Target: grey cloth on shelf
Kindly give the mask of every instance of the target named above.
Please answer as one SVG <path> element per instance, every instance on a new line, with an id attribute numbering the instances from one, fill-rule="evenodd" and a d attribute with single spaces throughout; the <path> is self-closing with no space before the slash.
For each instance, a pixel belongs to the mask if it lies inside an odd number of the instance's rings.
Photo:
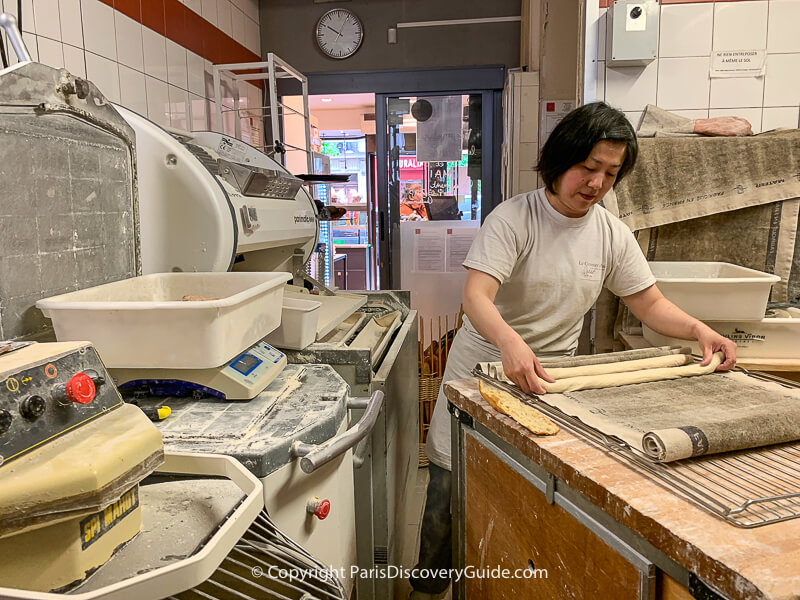
<path id="1" fill-rule="evenodd" d="M 633 231 L 789 199 L 800 197 L 800 177 L 797 172 L 800 161 L 800 129 L 785 129 L 745 137 L 714 137 L 700 136 L 640 138 L 638 159 L 634 170 L 615 187 L 619 218 Z M 643 126 L 658 127 L 659 122 L 676 116 L 649 105 L 643 119 Z M 651 118 L 651 114 L 659 114 L 659 119 Z M 675 126 L 664 123 L 663 128 Z"/>
<path id="2" fill-rule="evenodd" d="M 697 137 L 699 134 L 694 133 L 694 120 L 670 112 L 653 105 L 647 105 L 641 119 L 637 132 L 638 138 L 653 137 L 685 137 L 690 136 Z"/>

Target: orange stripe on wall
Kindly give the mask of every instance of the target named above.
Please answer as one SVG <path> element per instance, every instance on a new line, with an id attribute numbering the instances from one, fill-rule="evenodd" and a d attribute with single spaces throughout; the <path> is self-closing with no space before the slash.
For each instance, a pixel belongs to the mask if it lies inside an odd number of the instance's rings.
<path id="1" fill-rule="evenodd" d="M 101 1 L 149 28 L 215 64 L 262 61 L 260 57 L 213 25 L 178 0 L 101 0 Z"/>

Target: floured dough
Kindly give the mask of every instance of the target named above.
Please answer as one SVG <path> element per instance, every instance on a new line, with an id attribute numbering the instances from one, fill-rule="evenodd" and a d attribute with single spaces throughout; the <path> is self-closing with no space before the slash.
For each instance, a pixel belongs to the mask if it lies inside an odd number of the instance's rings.
<path id="1" fill-rule="evenodd" d="M 652 368 L 622 373 L 616 373 L 597 375 L 589 375 L 559 379 L 554 383 L 539 380 L 548 393 L 559 393 L 589 389 L 594 389 L 680 378 L 708 374 L 713 372 L 722 362 L 724 357 L 722 353 L 716 352 L 708 366 L 701 367 L 699 363 L 684 366 L 672 367 Z"/>
<path id="2" fill-rule="evenodd" d="M 479 390 L 483 398 L 496 410 L 509 416 L 536 435 L 555 435 L 560 431 L 559 427 L 543 414 L 522 402 L 509 393 L 487 384 L 479 380 Z"/>
<path id="3" fill-rule="evenodd" d="M 648 369 L 667 368 L 680 366 L 689 364 L 693 362 L 692 357 L 684 354 L 676 354 L 651 358 L 573 367 L 554 368 L 546 369 L 547 374 L 556 380 L 573 377 L 591 376 L 615 373 L 620 373 Z"/>

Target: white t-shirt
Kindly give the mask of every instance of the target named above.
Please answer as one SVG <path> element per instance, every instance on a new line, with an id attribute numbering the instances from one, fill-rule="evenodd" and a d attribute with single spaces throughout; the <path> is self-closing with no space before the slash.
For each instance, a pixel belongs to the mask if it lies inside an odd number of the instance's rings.
<path id="1" fill-rule="evenodd" d="M 540 357 L 572 355 L 576 349 L 584 317 L 598 297 L 603 286 L 619 296 L 631 295 L 655 284 L 655 279 L 632 233 L 621 221 L 602 207 L 595 205 L 581 218 L 569 218 L 556 211 L 549 203 L 543 189 L 510 198 L 502 203 L 488 216 L 475 239 L 463 265 L 489 274 L 501 283 L 494 301 L 501 316 Z M 442 382 L 468 377 L 477 362 L 500 360 L 499 350 L 479 335 L 465 316 L 463 330 L 458 333 L 451 348 Z M 431 461 L 443 468 L 451 469 L 450 426 L 446 397 L 440 388 L 427 439 L 426 452 Z"/>
<path id="2" fill-rule="evenodd" d="M 617 296 L 631 295 L 655 284 L 655 279 L 632 233 L 621 221 L 601 206 L 595 205 L 581 218 L 566 217 L 551 207 L 543 188 L 510 199 L 496 207 L 486 219 L 474 241 L 463 265 L 489 274 L 501 283 L 494 301 L 501 316 L 536 353 L 544 356 L 572 354 L 576 350 L 584 316 L 597 299 L 604 285 Z M 476 332 L 469 321 L 465 318 L 465 326 Z"/>

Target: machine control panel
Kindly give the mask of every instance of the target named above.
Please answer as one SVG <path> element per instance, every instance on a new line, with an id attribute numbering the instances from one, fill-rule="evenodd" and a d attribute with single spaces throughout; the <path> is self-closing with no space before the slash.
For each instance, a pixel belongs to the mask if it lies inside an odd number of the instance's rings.
<path id="1" fill-rule="evenodd" d="M 81 425 L 121 405 L 122 400 L 116 388 L 110 383 L 104 367 L 94 348 L 86 343 L 35 344 L 0 356 L 0 466 Z"/>
<path id="2" fill-rule="evenodd" d="M 230 377 L 239 381 L 244 384 L 253 384 L 273 370 L 277 366 L 283 367 L 285 363 L 285 355 L 265 342 L 262 341 L 253 346 L 246 352 L 229 362 L 227 366 L 223 368 L 223 372 Z"/>

